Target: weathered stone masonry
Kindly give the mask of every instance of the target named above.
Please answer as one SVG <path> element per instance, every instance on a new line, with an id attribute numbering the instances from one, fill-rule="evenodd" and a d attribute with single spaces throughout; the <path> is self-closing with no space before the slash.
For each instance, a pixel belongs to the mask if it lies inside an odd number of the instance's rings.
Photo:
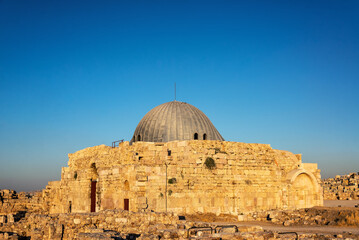
<path id="1" fill-rule="evenodd" d="M 103 145 L 87 148 L 69 155 L 69 167 L 63 168 L 61 181 L 51 182 L 43 192 L 46 208 L 52 213 L 81 212 L 91 212 L 91 205 L 96 211 L 110 209 L 128 209 L 132 211 L 140 211 L 144 209 L 161 212 L 168 211 L 179 213 L 209 212 L 217 214 L 224 213 L 236 214 L 275 209 L 292 209 L 322 205 L 323 200 L 320 182 L 320 172 L 317 168 L 317 164 L 302 163 L 300 155 L 296 155 L 290 152 L 272 149 L 269 145 L 207 140 L 189 140 L 158 143 L 148 142 L 135 142 L 131 145 L 127 141 L 114 148 Z M 215 168 L 210 169 L 206 164 L 206 159 L 214 159 Z"/>

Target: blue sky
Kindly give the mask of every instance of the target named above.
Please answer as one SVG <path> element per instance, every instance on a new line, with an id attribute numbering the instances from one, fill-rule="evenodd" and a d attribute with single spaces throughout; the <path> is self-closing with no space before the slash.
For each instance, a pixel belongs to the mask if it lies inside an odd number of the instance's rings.
<path id="1" fill-rule="evenodd" d="M 173 84 L 177 82 L 177 100 L 187 102 L 197 107 L 207 115 L 225 139 L 229 141 L 270 144 L 274 148 L 303 154 L 303 162 L 318 162 L 323 177 L 359 171 L 359 82 L 359 1 L 119 1 L 20 1 L 0 0 L 0 188 L 11 188 L 19 191 L 41 189 L 50 181 L 60 179 L 62 167 L 67 166 L 67 154 L 88 147 L 103 144 L 110 145 L 112 141 L 120 139 L 130 140 L 137 124 L 148 111 L 159 104 L 173 100 Z"/>

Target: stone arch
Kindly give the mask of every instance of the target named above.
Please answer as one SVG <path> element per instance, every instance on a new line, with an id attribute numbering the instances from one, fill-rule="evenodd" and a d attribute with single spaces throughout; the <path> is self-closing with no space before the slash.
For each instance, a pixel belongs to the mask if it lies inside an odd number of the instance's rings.
<path id="1" fill-rule="evenodd" d="M 307 208 L 312 207 L 318 204 L 319 194 L 319 188 L 318 183 L 315 177 L 312 173 L 307 171 L 304 169 L 297 169 L 290 172 L 287 176 L 287 180 L 289 180 L 290 185 L 290 189 L 288 198 L 290 207 L 295 209 L 300 208 Z"/>
<path id="2" fill-rule="evenodd" d="M 203 135 L 203 140 L 207 140 L 207 134 L 205 132 Z"/>
<path id="3" fill-rule="evenodd" d="M 92 163 L 90 166 L 91 181 L 92 180 L 97 180 L 98 178 L 98 170 L 95 163 Z"/>

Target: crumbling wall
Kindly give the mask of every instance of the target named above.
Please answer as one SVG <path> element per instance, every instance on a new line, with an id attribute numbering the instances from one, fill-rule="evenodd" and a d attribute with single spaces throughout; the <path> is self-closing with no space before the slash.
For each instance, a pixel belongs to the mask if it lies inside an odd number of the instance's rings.
<path id="1" fill-rule="evenodd" d="M 5 223 L 13 223 L 19 220 L 24 217 L 27 212 L 40 213 L 45 212 L 43 208 L 43 200 L 41 192 L 35 192 L 29 193 L 23 192 L 17 193 L 16 191 L 7 189 L 0 190 L 0 226 Z M 4 239 L 12 239 L 10 237 Z M 1 235 L 0 238 L 1 240 Z"/>
<path id="2" fill-rule="evenodd" d="M 42 196 L 41 192 L 34 192 L 30 193 L 24 192 L 17 193 L 16 191 L 7 189 L 0 189 L 0 216 L 3 215 L 29 211 L 34 212 L 42 212 L 43 210 L 42 200 Z"/>

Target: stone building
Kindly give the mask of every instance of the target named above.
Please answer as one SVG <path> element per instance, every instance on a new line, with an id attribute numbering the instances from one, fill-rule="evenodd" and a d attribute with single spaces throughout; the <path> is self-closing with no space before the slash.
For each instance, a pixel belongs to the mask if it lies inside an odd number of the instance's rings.
<path id="1" fill-rule="evenodd" d="M 145 115 L 138 125 L 130 142 L 124 141 L 113 147 L 103 145 L 87 148 L 69 155 L 68 167 L 62 168 L 61 181 L 50 182 L 43 192 L 46 208 L 51 213 L 82 212 L 92 212 L 108 209 L 123 209 L 133 211 L 151 210 L 159 212 L 169 211 L 179 213 L 191 213 L 202 212 L 219 214 L 221 213 L 238 214 L 276 209 L 290 209 L 319 206 L 323 203 L 322 189 L 320 183 L 320 171 L 315 163 L 302 163 L 301 155 L 285 151 L 272 149 L 269 144 L 254 144 L 225 141 L 206 115 L 194 106 L 183 102 L 173 101 L 158 106 Z"/>

